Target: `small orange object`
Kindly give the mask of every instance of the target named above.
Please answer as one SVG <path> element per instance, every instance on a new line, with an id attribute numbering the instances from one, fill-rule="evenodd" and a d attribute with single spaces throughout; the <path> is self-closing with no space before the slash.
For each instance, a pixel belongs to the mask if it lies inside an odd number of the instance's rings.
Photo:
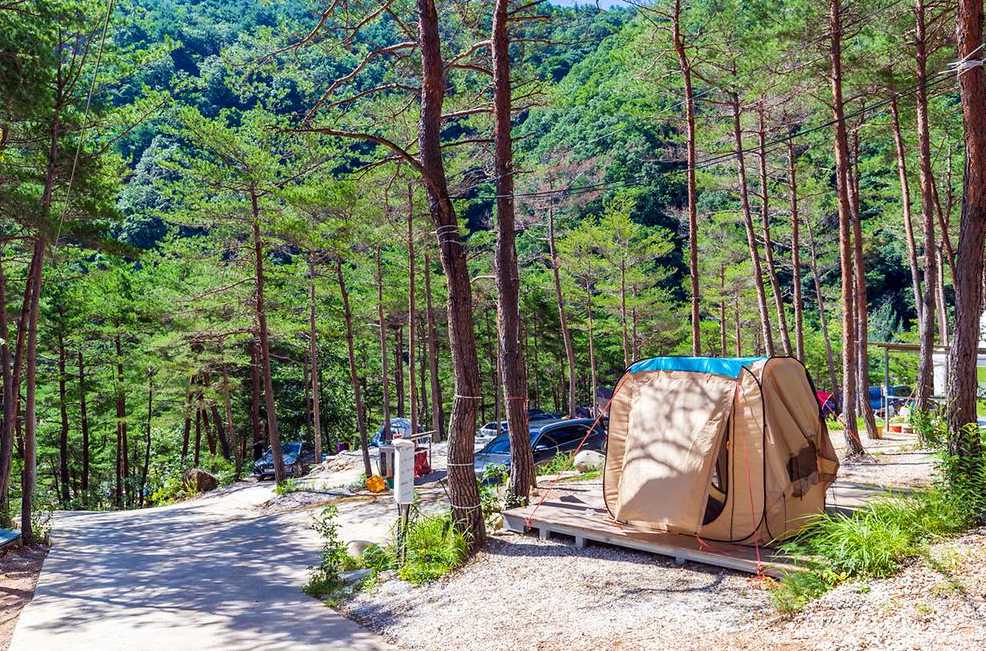
<path id="1" fill-rule="evenodd" d="M 366 481 L 366 488 L 371 492 L 376 493 L 380 493 L 386 490 L 386 483 L 384 479 L 377 475 L 371 475 Z"/>

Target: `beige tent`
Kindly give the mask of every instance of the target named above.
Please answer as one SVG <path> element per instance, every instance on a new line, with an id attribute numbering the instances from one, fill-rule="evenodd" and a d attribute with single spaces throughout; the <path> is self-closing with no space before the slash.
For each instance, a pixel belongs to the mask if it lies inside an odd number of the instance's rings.
<path id="1" fill-rule="evenodd" d="M 610 409 L 607 455 L 603 483 L 604 500 L 611 516 L 618 521 L 669 532 L 695 535 L 710 541 L 761 544 L 794 534 L 809 516 L 823 512 L 826 491 L 840 466 L 815 398 L 814 388 L 802 363 L 790 357 L 730 358 L 665 357 L 640 361 L 629 368 L 615 389 Z"/>

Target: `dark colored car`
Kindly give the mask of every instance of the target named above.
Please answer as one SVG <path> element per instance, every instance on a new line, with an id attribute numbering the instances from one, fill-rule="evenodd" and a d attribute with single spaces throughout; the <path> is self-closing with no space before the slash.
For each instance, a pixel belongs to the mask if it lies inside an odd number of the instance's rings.
<path id="1" fill-rule="evenodd" d="M 411 424 L 409 419 L 403 418 L 392 418 L 390 422 L 391 438 L 405 438 L 410 436 L 411 430 Z M 383 440 L 384 436 L 384 428 L 381 426 L 377 432 L 368 443 L 372 446 L 379 446 L 384 444 Z M 420 432 L 425 431 L 419 422 L 418 431 Z"/>
<path id="2" fill-rule="evenodd" d="M 605 450 L 606 436 L 606 429 L 601 423 L 586 437 L 587 430 L 594 424 L 593 419 L 566 419 L 532 420 L 530 424 L 530 435 L 535 464 L 545 463 L 558 454 L 574 452 L 581 442 L 585 439 L 581 449 L 601 451 Z M 482 474 L 488 465 L 503 465 L 509 468 L 510 462 L 509 436 L 505 433 L 498 436 L 475 454 L 474 468 L 477 474 Z"/>
<path id="3" fill-rule="evenodd" d="M 301 477 L 308 473 L 315 461 L 315 455 L 313 447 L 307 443 L 296 441 L 282 443 L 282 453 L 286 474 L 293 477 Z M 254 463 L 253 474 L 261 480 L 275 477 L 272 450 L 268 447 L 262 456 Z"/>

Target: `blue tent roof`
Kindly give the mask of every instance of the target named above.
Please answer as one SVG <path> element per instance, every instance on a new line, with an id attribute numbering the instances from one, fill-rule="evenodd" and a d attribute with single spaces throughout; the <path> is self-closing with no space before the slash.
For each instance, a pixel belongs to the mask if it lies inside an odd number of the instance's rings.
<path id="1" fill-rule="evenodd" d="M 627 371 L 633 373 L 649 371 L 680 371 L 713 374 L 733 378 L 739 378 L 743 368 L 767 359 L 766 357 L 716 358 L 708 357 L 695 357 L 672 356 L 668 357 L 657 357 L 636 362 Z"/>

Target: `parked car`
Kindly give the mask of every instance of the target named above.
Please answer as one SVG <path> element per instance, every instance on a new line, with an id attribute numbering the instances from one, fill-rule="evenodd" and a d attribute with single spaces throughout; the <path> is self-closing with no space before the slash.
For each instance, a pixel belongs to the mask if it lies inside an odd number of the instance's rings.
<path id="1" fill-rule="evenodd" d="M 308 473 L 315 462 L 315 453 L 311 444 L 298 441 L 282 443 L 282 455 L 286 473 L 290 477 L 301 477 Z M 253 474 L 260 480 L 275 477 L 272 449 L 268 447 L 264 454 L 253 464 Z M 323 459 L 327 457 L 323 452 Z"/>
<path id="2" fill-rule="evenodd" d="M 476 433 L 475 441 L 477 445 L 484 445 L 494 439 L 501 434 L 505 434 L 508 430 L 508 422 L 504 420 L 499 422 L 493 421 L 486 423 L 479 428 Z"/>
<path id="3" fill-rule="evenodd" d="M 606 436 L 605 426 L 600 423 L 587 437 L 586 433 L 595 421 L 584 417 L 583 419 L 566 419 L 532 420 L 529 425 L 532 448 L 535 464 L 546 463 L 559 453 L 573 453 L 579 445 L 585 439 L 581 449 L 601 451 L 605 450 Z M 474 468 L 477 475 L 481 475 L 488 465 L 503 465 L 510 468 L 510 450 L 508 433 L 501 433 L 475 454 Z"/>
<path id="4" fill-rule="evenodd" d="M 390 421 L 391 439 L 406 437 L 410 436 L 411 430 L 411 424 L 409 419 L 403 418 L 392 418 Z M 382 425 L 369 442 L 370 445 L 378 447 L 384 444 L 384 429 Z M 425 431 L 419 422 L 418 429 L 419 432 Z"/>
<path id="5" fill-rule="evenodd" d="M 500 435 L 508 432 L 508 420 L 499 421 L 499 428 L 496 421 L 492 421 L 485 424 L 477 430 L 475 441 L 476 445 L 484 445 Z M 536 408 L 529 408 L 527 412 L 529 422 L 559 419 L 559 415 L 541 410 Z"/>

